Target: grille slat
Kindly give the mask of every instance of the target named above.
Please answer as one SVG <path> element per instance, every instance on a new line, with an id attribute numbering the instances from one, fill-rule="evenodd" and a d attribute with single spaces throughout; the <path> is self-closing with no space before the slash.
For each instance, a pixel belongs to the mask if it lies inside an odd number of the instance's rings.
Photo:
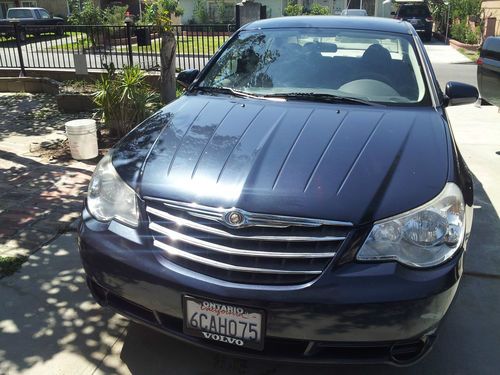
<path id="1" fill-rule="evenodd" d="M 276 269 L 253 267 L 244 267 L 217 261 L 188 252 L 180 250 L 157 240 L 154 240 L 154 245 L 164 250 L 174 256 L 178 256 L 196 262 L 214 267 L 233 271 L 258 273 L 279 274 L 309 274 L 314 275 L 321 274 L 322 270 L 296 270 Z"/>
<path id="2" fill-rule="evenodd" d="M 147 207 L 147 212 L 167 220 L 175 222 L 178 225 L 186 226 L 200 231 L 218 235 L 221 236 L 240 239 L 262 241 L 302 241 L 306 242 L 313 241 L 341 241 L 345 239 L 345 237 L 333 236 L 313 237 L 309 236 L 264 236 L 260 235 L 250 236 L 242 236 L 230 233 L 214 227 L 210 227 L 181 217 L 177 217 L 170 214 L 168 212 L 162 211 L 152 207 Z"/>
<path id="3" fill-rule="evenodd" d="M 155 247 L 160 248 L 164 257 L 181 266 L 202 274 L 230 282 L 266 285 L 288 285 L 308 282 L 320 275 L 335 256 L 339 248 L 349 232 L 351 224 L 341 222 L 251 213 L 243 211 L 245 219 L 244 225 L 237 227 L 225 223 L 226 213 L 236 210 L 210 207 L 154 199 L 146 202 L 150 221 L 149 227 L 153 234 Z"/>
<path id="4" fill-rule="evenodd" d="M 169 237 L 173 241 L 179 241 L 215 251 L 229 254 L 259 257 L 269 257 L 292 258 L 331 258 L 336 255 L 336 252 L 309 252 L 305 253 L 297 252 L 272 252 L 262 251 L 246 250 L 229 247 L 209 242 L 193 237 L 187 236 L 159 225 L 155 223 L 151 223 L 149 228 L 153 231 Z"/>

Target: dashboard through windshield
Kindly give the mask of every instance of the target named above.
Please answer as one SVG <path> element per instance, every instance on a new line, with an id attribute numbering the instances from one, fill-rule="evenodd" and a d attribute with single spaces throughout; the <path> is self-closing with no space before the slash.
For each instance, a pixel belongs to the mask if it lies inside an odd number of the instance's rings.
<path id="1" fill-rule="evenodd" d="M 294 94 L 320 94 L 338 97 L 355 98 L 366 101 L 398 105 L 430 105 L 430 100 L 420 63 L 416 53 L 411 35 L 369 31 L 337 29 L 269 29 L 240 32 L 225 49 L 197 85 L 206 88 L 224 88 L 256 96 L 274 96 Z"/>

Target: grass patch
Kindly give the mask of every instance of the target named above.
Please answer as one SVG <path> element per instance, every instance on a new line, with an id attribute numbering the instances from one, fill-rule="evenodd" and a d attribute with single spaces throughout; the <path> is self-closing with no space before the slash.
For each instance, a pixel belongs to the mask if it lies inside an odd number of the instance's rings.
<path id="1" fill-rule="evenodd" d="M 79 32 L 66 32 L 63 38 L 58 40 L 50 41 L 51 45 L 44 50 L 51 51 L 73 51 L 77 52 L 84 48 L 88 48 L 93 45 L 90 40 L 85 33 Z M 61 42 L 62 39 L 64 42 Z"/>
<path id="2" fill-rule="evenodd" d="M 472 61 L 476 62 L 479 57 L 479 51 L 471 51 L 461 47 L 462 48 L 458 48 L 458 51 L 468 58 Z"/>
<path id="3" fill-rule="evenodd" d="M 178 55 L 186 54 L 197 55 L 199 54 L 208 56 L 212 56 L 229 37 L 223 36 L 211 38 L 204 37 L 190 36 L 184 37 L 182 36 L 177 38 L 176 51 Z M 158 38 L 151 41 L 151 44 L 146 46 L 139 46 L 136 44 L 132 44 L 132 51 L 135 53 L 146 53 L 159 52 L 161 48 L 161 39 Z M 127 52 L 127 45 L 117 46 L 116 49 L 121 52 Z"/>
<path id="4" fill-rule="evenodd" d="M 0 277 L 12 275 L 20 269 L 23 263 L 27 261 L 28 257 L 24 256 L 12 257 L 4 257 L 0 256 Z"/>
<path id="5" fill-rule="evenodd" d="M 225 36 L 204 37 L 200 36 L 181 36 L 177 38 L 177 54 L 200 54 L 208 56 L 212 56 L 229 37 Z M 83 48 L 89 48 L 93 45 L 89 37 L 84 33 L 66 33 L 66 39 L 64 43 L 54 43 L 45 50 L 52 51 L 77 51 Z M 159 53 L 161 46 L 161 38 L 157 38 L 152 40 L 150 44 L 146 46 L 139 46 L 136 44 L 132 44 L 132 51 L 135 53 Z M 114 47 L 117 52 L 127 53 L 128 48 L 125 43 Z M 71 34 L 72 40 L 68 41 L 69 34 Z"/>

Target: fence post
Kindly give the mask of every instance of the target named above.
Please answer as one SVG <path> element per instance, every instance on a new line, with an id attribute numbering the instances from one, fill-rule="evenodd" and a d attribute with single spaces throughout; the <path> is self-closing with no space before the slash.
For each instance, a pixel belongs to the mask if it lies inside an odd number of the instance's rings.
<path id="1" fill-rule="evenodd" d="M 126 28 L 127 40 L 128 49 L 129 65 L 132 66 L 134 65 L 133 62 L 132 46 L 131 39 L 131 26 L 133 22 L 132 18 L 128 16 L 125 19 Z"/>
<path id="2" fill-rule="evenodd" d="M 16 19 L 12 19 L 14 20 L 10 20 L 10 22 L 13 26 L 14 30 L 14 34 L 16 42 L 18 52 L 19 60 L 21 71 L 19 77 L 25 77 L 26 75 L 26 71 L 25 69 L 23 57 L 21 45 L 19 28 L 20 20 Z"/>

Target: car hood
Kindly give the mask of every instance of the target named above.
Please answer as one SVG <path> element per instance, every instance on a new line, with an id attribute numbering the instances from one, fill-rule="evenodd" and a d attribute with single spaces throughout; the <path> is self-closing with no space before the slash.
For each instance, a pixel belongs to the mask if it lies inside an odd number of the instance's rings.
<path id="1" fill-rule="evenodd" d="M 409 210 L 430 200 L 440 192 L 447 181 L 448 171 L 448 134 L 444 120 L 433 108 L 381 107 L 229 98 L 225 96 L 189 95 L 179 99 L 142 124 L 120 142 L 113 153 L 113 164 L 124 180 L 134 188 L 142 198 L 153 197 L 219 207 L 237 207 L 247 211 L 344 221 L 360 224 L 371 222 Z"/>

